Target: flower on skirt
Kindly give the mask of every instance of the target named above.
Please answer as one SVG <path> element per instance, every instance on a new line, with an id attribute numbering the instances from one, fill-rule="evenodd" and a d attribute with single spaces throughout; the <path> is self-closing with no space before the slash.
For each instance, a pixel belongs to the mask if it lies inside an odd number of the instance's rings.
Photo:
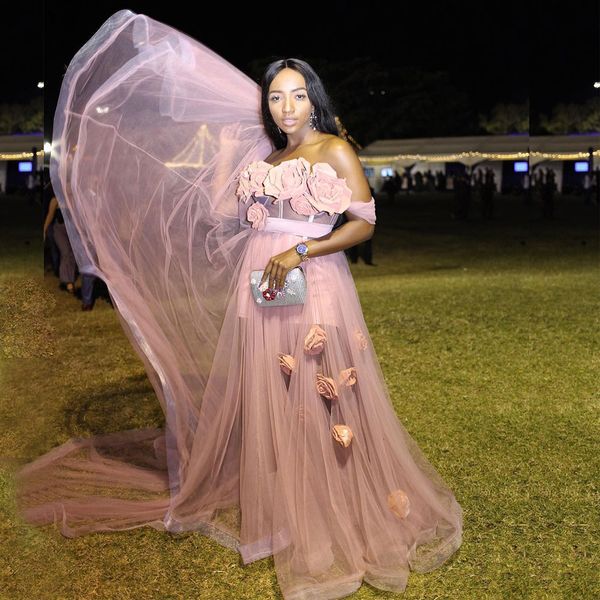
<path id="1" fill-rule="evenodd" d="M 260 202 L 256 201 L 250 205 L 247 211 L 247 220 L 252 223 L 252 228 L 261 230 L 265 228 L 266 224 L 266 220 L 269 214 L 267 209 Z"/>
<path id="2" fill-rule="evenodd" d="M 293 356 L 286 354 L 280 353 L 278 357 L 279 359 L 279 365 L 283 372 L 289 375 L 295 366 L 295 360 Z"/>
<path id="3" fill-rule="evenodd" d="M 339 375 L 339 383 L 348 387 L 356 383 L 357 379 L 355 367 L 349 367 L 349 368 L 342 370 Z"/>
<path id="4" fill-rule="evenodd" d="M 318 325 L 314 324 L 309 331 L 304 340 L 304 352 L 313 355 L 321 353 L 327 340 L 326 332 Z"/>
<path id="5" fill-rule="evenodd" d="M 397 489 L 389 494 L 387 498 L 388 506 L 395 515 L 401 519 L 403 519 L 410 513 L 410 502 L 408 497 L 404 491 L 400 489 Z"/>
<path id="6" fill-rule="evenodd" d="M 330 400 L 338 400 L 338 395 L 337 388 L 335 382 L 332 378 L 324 376 L 322 373 L 317 373 L 316 380 L 316 386 L 318 393 L 322 395 L 326 398 Z"/>
<path id="7" fill-rule="evenodd" d="M 367 348 L 368 342 L 364 335 L 361 331 L 357 329 L 355 332 L 355 336 L 357 340 L 360 350 L 364 350 Z"/>
<path id="8" fill-rule="evenodd" d="M 348 447 L 352 440 L 353 434 L 350 428 L 347 425 L 340 424 L 333 426 L 331 430 L 333 438 L 344 447 Z"/>

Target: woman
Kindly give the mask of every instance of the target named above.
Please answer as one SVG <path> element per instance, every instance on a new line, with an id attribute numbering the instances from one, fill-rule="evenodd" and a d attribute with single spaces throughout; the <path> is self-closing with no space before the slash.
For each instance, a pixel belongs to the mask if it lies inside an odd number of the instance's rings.
<path id="1" fill-rule="evenodd" d="M 52 235 L 55 242 L 59 249 L 60 254 L 59 265 L 59 275 L 61 286 L 65 286 L 67 291 L 71 294 L 75 294 L 76 265 L 75 260 L 59 205 L 55 196 L 52 196 L 49 204 L 48 211 L 43 226 L 43 239 L 45 243 L 48 230 L 52 226 Z"/>
<path id="2" fill-rule="evenodd" d="M 21 469 L 19 497 L 25 519 L 38 525 L 60 519 L 63 535 L 148 526 L 172 532 L 198 531 L 239 552 L 245 564 L 272 555 L 284 598 L 342 598 L 360 587 L 363 580 L 385 590 L 404 591 L 410 569 L 428 572 L 448 559 L 461 544 L 462 510 L 452 494 L 397 418 L 367 329 L 344 249 L 372 236 L 376 209 L 357 156 L 337 134 L 331 106 L 320 79 L 306 62 L 292 59 L 270 63 L 259 86 L 198 41 L 147 17 L 124 10 L 113 15 L 75 57 L 65 75 L 56 114 L 51 175 L 78 236 L 74 245 L 80 266 L 105 280 L 124 330 L 144 364 L 165 414 L 165 426 L 73 439 Z M 268 305 L 289 292 L 285 281 L 301 267 L 307 283 L 303 302 Z M 333 231 L 333 225 L 343 212 L 349 221 Z"/>

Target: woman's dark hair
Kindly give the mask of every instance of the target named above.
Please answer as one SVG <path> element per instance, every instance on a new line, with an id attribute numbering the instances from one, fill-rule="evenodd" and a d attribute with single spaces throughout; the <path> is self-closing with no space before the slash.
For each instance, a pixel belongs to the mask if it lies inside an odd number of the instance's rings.
<path id="1" fill-rule="evenodd" d="M 261 108 L 263 124 L 267 133 L 277 149 L 285 148 L 287 141 L 287 134 L 280 132 L 271 115 L 268 100 L 268 95 L 270 84 L 278 73 L 286 67 L 297 71 L 304 77 L 309 99 L 314 106 L 315 112 L 315 127 L 319 131 L 336 135 L 340 135 L 335 120 L 335 114 L 332 102 L 324 87 L 322 80 L 308 63 L 300 59 L 292 58 L 275 60 L 267 66 L 260 82 L 261 90 Z"/>

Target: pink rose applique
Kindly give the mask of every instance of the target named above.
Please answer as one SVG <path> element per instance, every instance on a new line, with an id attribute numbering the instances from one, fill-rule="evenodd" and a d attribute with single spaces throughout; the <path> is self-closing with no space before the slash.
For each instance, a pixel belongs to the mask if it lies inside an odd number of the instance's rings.
<path id="1" fill-rule="evenodd" d="M 332 166 L 327 163 L 315 163 L 312 168 L 312 173 L 307 180 L 307 186 L 312 197 L 312 205 L 320 211 L 327 211 L 330 215 L 336 213 L 343 213 L 349 206 L 352 193 L 352 190 L 348 187 L 344 178 L 339 178 Z"/>
<path id="2" fill-rule="evenodd" d="M 342 370 L 339 375 L 339 383 L 348 387 L 356 383 L 357 378 L 356 375 L 356 371 L 355 367 L 349 367 L 349 368 Z"/>
<path id="3" fill-rule="evenodd" d="M 249 172 L 246 170 L 240 173 L 238 180 L 238 184 L 236 192 L 242 202 L 246 203 L 251 196 L 250 185 L 250 177 Z"/>
<path id="4" fill-rule="evenodd" d="M 295 196 L 290 199 L 290 205 L 293 210 L 297 213 L 301 215 L 308 216 L 315 214 L 319 212 L 312 204 L 310 196 L 304 193 L 302 195 Z"/>
<path id="5" fill-rule="evenodd" d="M 279 363 L 281 370 L 285 373 L 289 375 L 295 366 L 295 360 L 293 356 L 286 354 L 280 353 L 278 359 L 279 357 Z"/>
<path id="6" fill-rule="evenodd" d="M 326 332 L 318 325 L 314 324 L 309 331 L 304 340 L 304 349 L 305 353 L 313 355 L 321 353 L 327 340 Z"/>
<path id="7" fill-rule="evenodd" d="M 338 395 L 337 388 L 335 382 L 332 378 L 324 376 L 322 373 L 317 373 L 316 380 L 316 387 L 319 394 L 330 400 L 338 400 Z"/>
<path id="8" fill-rule="evenodd" d="M 264 181 L 264 191 L 265 195 L 271 196 L 280 201 L 298 196 L 307 191 L 306 183 L 310 172 L 310 163 L 305 159 L 301 157 L 296 159 L 290 159 L 270 168 L 268 173 Z"/>
<path id="9" fill-rule="evenodd" d="M 388 507 L 395 515 L 401 519 L 406 518 L 410 511 L 410 502 L 408 497 L 404 491 L 400 489 L 397 489 L 389 494 L 387 498 Z"/>
<path id="10" fill-rule="evenodd" d="M 263 183 L 271 167 L 266 161 L 256 161 L 251 163 L 240 173 L 236 193 L 244 203 L 254 194 L 261 196 L 264 195 L 263 188 Z"/>
<path id="11" fill-rule="evenodd" d="M 250 205 L 247 211 L 246 217 L 248 221 L 252 223 L 251 227 L 260 230 L 265 228 L 266 224 L 266 220 L 268 216 L 268 210 L 260 202 L 256 201 Z"/>
<path id="12" fill-rule="evenodd" d="M 363 335 L 362 331 L 358 330 L 357 329 L 354 333 L 360 350 L 364 350 L 367 348 L 368 342 L 364 335 Z"/>
<path id="13" fill-rule="evenodd" d="M 348 447 L 352 441 L 353 435 L 351 428 L 343 424 L 339 424 L 332 427 L 331 432 L 334 439 L 344 447 Z"/>

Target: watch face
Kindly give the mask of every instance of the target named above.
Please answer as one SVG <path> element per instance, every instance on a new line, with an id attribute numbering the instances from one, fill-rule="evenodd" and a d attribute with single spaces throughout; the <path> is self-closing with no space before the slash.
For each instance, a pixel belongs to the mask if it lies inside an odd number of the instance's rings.
<path id="1" fill-rule="evenodd" d="M 301 243 L 297 245 L 296 248 L 299 253 L 304 254 L 308 251 L 308 247 L 303 243 Z"/>

